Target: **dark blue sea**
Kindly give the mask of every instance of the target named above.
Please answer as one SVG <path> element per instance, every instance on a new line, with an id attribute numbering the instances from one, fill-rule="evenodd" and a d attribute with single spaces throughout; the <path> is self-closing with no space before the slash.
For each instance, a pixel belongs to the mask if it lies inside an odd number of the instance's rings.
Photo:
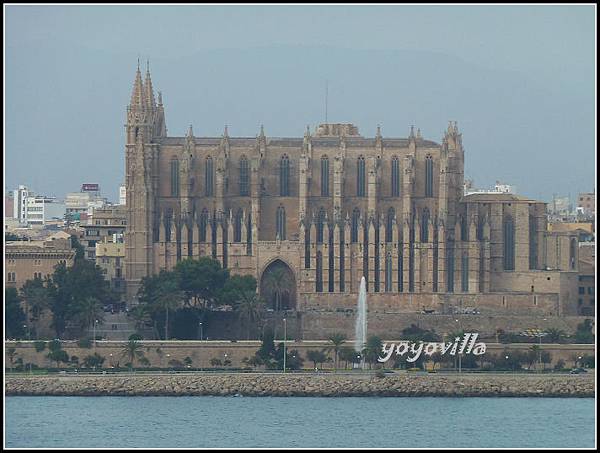
<path id="1" fill-rule="evenodd" d="M 207 447 L 398 447 L 411 448 L 446 447 L 595 447 L 594 399 L 563 398 L 399 398 L 239 397 L 7 397 L 5 405 L 5 446 L 10 447 Z"/>

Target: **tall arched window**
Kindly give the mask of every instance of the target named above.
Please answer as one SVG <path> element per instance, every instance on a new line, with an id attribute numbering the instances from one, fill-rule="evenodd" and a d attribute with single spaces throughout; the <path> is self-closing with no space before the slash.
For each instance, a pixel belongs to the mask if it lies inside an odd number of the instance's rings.
<path id="1" fill-rule="evenodd" d="M 199 241 L 202 242 L 207 242 L 207 234 L 208 216 L 208 212 L 206 208 L 204 208 L 201 213 L 200 217 L 199 226 Z"/>
<path id="2" fill-rule="evenodd" d="M 317 251 L 316 258 L 316 292 L 322 292 L 323 290 L 323 277 L 322 272 L 323 270 L 322 255 L 321 251 Z"/>
<path id="3" fill-rule="evenodd" d="M 529 218 L 529 269 L 537 269 L 537 251 L 538 247 L 537 240 L 537 235 L 536 220 L 534 216 L 530 215 Z"/>
<path id="4" fill-rule="evenodd" d="M 421 243 L 425 243 L 429 242 L 429 227 L 430 213 L 428 208 L 425 208 L 422 213 L 421 226 Z"/>
<path id="5" fill-rule="evenodd" d="M 365 160 L 363 156 L 360 156 L 357 160 L 357 197 L 364 197 L 366 193 L 366 179 Z"/>
<path id="6" fill-rule="evenodd" d="M 514 226 L 514 222 L 511 217 L 507 217 L 504 221 L 503 228 L 504 250 L 504 270 L 515 270 L 515 243 Z"/>
<path id="7" fill-rule="evenodd" d="M 243 212 L 241 208 L 237 211 L 234 222 L 234 242 L 241 242 L 242 230 L 242 226 Z"/>
<path id="8" fill-rule="evenodd" d="M 469 287 L 468 276 L 469 271 L 468 264 L 469 264 L 468 260 L 468 256 L 465 252 L 462 256 L 461 261 L 461 291 L 464 292 L 468 292 Z"/>
<path id="9" fill-rule="evenodd" d="M 392 256 L 390 252 L 389 251 L 386 255 L 385 270 L 385 291 L 387 292 L 391 292 L 392 290 Z"/>
<path id="10" fill-rule="evenodd" d="M 205 196 L 213 196 L 214 192 L 214 173 L 213 160 L 209 155 L 206 159 L 205 168 Z"/>
<path id="11" fill-rule="evenodd" d="M 249 169 L 248 160 L 246 156 L 242 156 L 240 160 L 240 196 L 249 196 Z"/>
<path id="12" fill-rule="evenodd" d="M 357 207 L 353 211 L 352 215 L 351 232 L 351 242 L 354 243 L 358 242 L 359 227 L 360 217 L 360 211 Z"/>
<path id="13" fill-rule="evenodd" d="M 281 241 L 286 239 L 286 218 L 285 209 L 282 205 L 277 208 L 276 219 L 276 233 Z"/>
<path id="14" fill-rule="evenodd" d="M 329 196 L 329 161 L 327 156 L 323 156 L 321 159 L 321 196 Z"/>
<path id="15" fill-rule="evenodd" d="M 569 263 L 571 271 L 576 269 L 577 244 L 577 239 L 575 238 L 571 238 L 570 240 L 569 257 Z"/>
<path id="16" fill-rule="evenodd" d="M 427 155 L 425 162 L 425 197 L 433 197 L 433 160 L 431 155 Z"/>
<path id="17" fill-rule="evenodd" d="M 392 164 L 391 171 L 391 197 L 398 197 L 400 194 L 400 179 L 399 160 L 397 156 L 393 156 L 391 164 Z"/>
<path id="18" fill-rule="evenodd" d="M 280 160 L 280 196 L 290 196 L 289 183 L 290 168 L 289 159 L 287 155 L 283 155 Z"/>
<path id="19" fill-rule="evenodd" d="M 170 161 L 171 181 L 171 196 L 175 197 L 179 197 L 179 161 L 175 158 Z"/>
<path id="20" fill-rule="evenodd" d="M 468 233 L 467 222 L 465 217 L 461 215 L 459 219 L 460 223 L 460 227 L 461 239 L 463 241 L 467 241 L 468 239 Z"/>
<path id="21" fill-rule="evenodd" d="M 395 215 L 395 211 L 393 207 L 389 207 L 387 214 L 386 225 L 385 238 L 385 242 L 392 242 L 393 238 L 393 222 Z"/>
<path id="22" fill-rule="evenodd" d="M 326 212 L 324 208 L 321 208 L 318 215 L 316 228 L 317 230 L 317 243 L 323 243 L 324 241 L 323 231 L 324 229 L 325 217 Z"/>

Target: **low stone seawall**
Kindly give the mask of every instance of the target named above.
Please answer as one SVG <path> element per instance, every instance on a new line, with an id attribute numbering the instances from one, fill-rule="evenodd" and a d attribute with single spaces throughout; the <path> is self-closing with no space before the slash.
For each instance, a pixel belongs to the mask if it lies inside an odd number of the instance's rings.
<path id="1" fill-rule="evenodd" d="M 325 397 L 348 396 L 388 396 L 405 397 L 409 396 L 466 397 L 594 397 L 594 377 L 592 373 L 585 375 L 455 375 L 443 375 L 439 374 L 419 375 L 407 373 L 389 375 L 378 377 L 374 375 L 312 374 L 192 374 L 152 375 L 34 376 L 5 376 L 5 388 L 7 396 L 235 396 L 321 396 Z"/>

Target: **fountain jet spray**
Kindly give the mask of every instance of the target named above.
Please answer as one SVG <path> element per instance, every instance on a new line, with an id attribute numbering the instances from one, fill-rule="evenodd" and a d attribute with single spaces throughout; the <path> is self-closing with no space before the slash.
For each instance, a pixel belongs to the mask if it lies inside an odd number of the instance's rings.
<path id="1" fill-rule="evenodd" d="M 359 292 L 357 314 L 355 328 L 355 351 L 361 355 L 361 362 L 363 370 L 365 364 L 363 355 L 363 351 L 366 347 L 367 335 L 367 302 L 366 281 L 364 275 L 361 279 Z"/>

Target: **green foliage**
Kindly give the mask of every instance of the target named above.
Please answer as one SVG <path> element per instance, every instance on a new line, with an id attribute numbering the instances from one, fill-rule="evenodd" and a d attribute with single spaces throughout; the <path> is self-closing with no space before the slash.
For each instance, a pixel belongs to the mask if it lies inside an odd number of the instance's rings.
<path id="1" fill-rule="evenodd" d="M 334 351 L 334 366 L 337 371 L 338 365 L 339 353 L 342 347 L 346 340 L 346 336 L 341 333 L 335 333 L 329 336 L 328 341 L 333 345 L 329 348 Z"/>
<path id="2" fill-rule="evenodd" d="M 574 337 L 575 343 L 581 344 L 585 344 L 594 343 L 594 337 L 592 327 L 592 319 L 585 319 L 583 323 L 578 324 L 576 332 Z"/>
<path id="3" fill-rule="evenodd" d="M 49 342 L 48 343 L 48 348 L 51 352 L 55 352 L 60 350 L 62 349 L 62 345 L 60 341 L 61 340 L 55 339 Z"/>
<path id="4" fill-rule="evenodd" d="M 421 341 L 426 342 L 437 342 L 441 341 L 441 337 L 436 334 L 434 330 L 429 330 L 423 329 L 419 327 L 414 324 L 410 324 L 412 325 L 402 330 L 401 336 L 402 340 L 408 341 L 412 342 L 417 343 Z"/>
<path id="5" fill-rule="evenodd" d="M 218 367 L 223 365 L 222 362 L 219 358 L 212 358 L 209 363 L 210 363 L 210 365 L 214 367 Z"/>
<path id="6" fill-rule="evenodd" d="M 340 348 L 338 359 L 344 362 L 344 369 L 348 368 L 348 364 L 355 363 L 360 363 L 359 354 L 351 347 L 348 346 Z"/>
<path id="7" fill-rule="evenodd" d="M 555 364 L 554 369 L 557 371 L 563 370 L 565 367 L 565 362 L 563 359 L 559 359 Z"/>
<path id="8" fill-rule="evenodd" d="M 308 350 L 306 354 L 306 356 L 309 361 L 313 362 L 314 368 L 317 369 L 319 364 L 322 366 L 322 364 L 328 360 L 328 357 L 324 350 Z"/>
<path id="9" fill-rule="evenodd" d="M 25 328 L 26 316 L 21 306 L 21 299 L 16 289 L 17 288 L 5 288 L 5 339 L 17 339 L 25 337 Z"/>
<path id="10" fill-rule="evenodd" d="M 143 349 L 143 345 L 139 341 L 135 339 L 130 339 L 121 350 L 121 356 L 129 360 L 130 368 L 133 368 L 135 363 L 136 359 L 141 359 L 144 355 Z"/>
<path id="11" fill-rule="evenodd" d="M 46 342 L 44 341 L 35 341 L 34 343 L 34 347 L 37 353 L 38 352 L 42 352 L 46 347 Z"/>
<path id="12" fill-rule="evenodd" d="M 186 356 L 183 361 L 183 363 L 187 366 L 191 366 L 192 364 L 192 359 L 188 356 Z"/>
<path id="13" fill-rule="evenodd" d="M 52 350 L 47 354 L 47 358 L 52 361 L 56 362 L 57 366 L 58 367 L 59 367 L 61 362 L 65 363 L 69 363 L 70 359 L 69 356 L 66 351 L 63 350 L 59 348 L 59 349 Z"/>
<path id="14" fill-rule="evenodd" d="M 83 338 L 77 341 L 77 345 L 81 348 L 87 348 L 87 349 L 91 348 L 93 343 L 92 339 L 88 338 Z"/>
<path id="15" fill-rule="evenodd" d="M 550 343 L 562 343 L 566 336 L 565 332 L 559 329 L 554 328 L 550 328 L 546 330 L 545 342 Z"/>
<path id="16" fill-rule="evenodd" d="M 366 345 L 363 351 L 363 355 L 365 359 L 365 361 L 371 365 L 378 363 L 378 357 L 380 356 L 382 348 L 382 340 L 377 336 L 372 336 L 368 337 Z"/>
<path id="17" fill-rule="evenodd" d="M 105 357 L 102 356 L 97 353 L 94 353 L 96 354 L 86 356 L 83 363 L 86 368 L 92 368 L 101 367 L 105 360 Z"/>
<path id="18" fill-rule="evenodd" d="M 266 292 L 274 294 L 275 298 L 275 305 L 273 308 L 278 311 L 282 309 L 281 304 L 284 292 L 289 290 L 293 283 L 287 270 L 281 267 L 279 267 L 274 269 L 266 275 L 263 283 Z"/>
<path id="19" fill-rule="evenodd" d="M 580 365 L 584 368 L 589 368 L 594 369 L 595 367 L 595 356 L 593 355 L 589 355 L 585 354 L 587 355 L 582 356 L 581 360 L 579 361 Z"/>
<path id="20" fill-rule="evenodd" d="M 140 341 L 143 340 L 143 336 L 137 333 L 133 333 L 135 334 L 131 334 L 128 339 L 129 341 L 134 340 Z"/>
<path id="21" fill-rule="evenodd" d="M 229 276 L 229 271 L 222 268 L 219 261 L 208 257 L 202 257 L 196 260 L 189 258 L 178 262 L 173 272 L 179 282 L 179 287 L 185 293 L 187 302 L 193 301 L 195 304 L 200 303 L 210 307 L 218 302 L 218 297 Z"/>

